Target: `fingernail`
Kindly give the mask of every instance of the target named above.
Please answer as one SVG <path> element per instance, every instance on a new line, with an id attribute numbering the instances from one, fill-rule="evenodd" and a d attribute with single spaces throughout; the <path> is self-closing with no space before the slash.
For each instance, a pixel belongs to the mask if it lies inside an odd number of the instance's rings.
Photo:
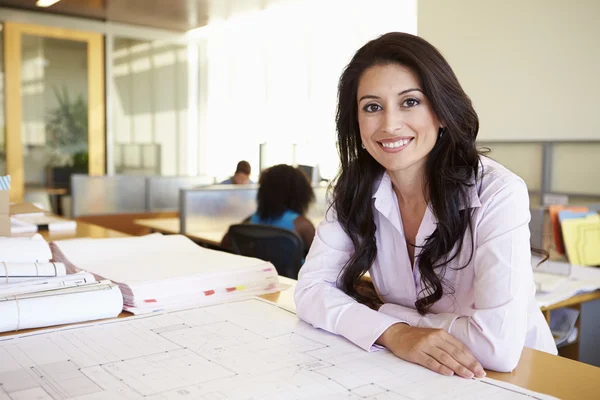
<path id="1" fill-rule="evenodd" d="M 474 375 L 472 372 L 468 371 L 469 372 L 465 373 L 464 377 L 467 379 L 471 379 L 475 376 Z"/>
<path id="2" fill-rule="evenodd" d="M 482 369 L 477 369 L 476 372 L 477 377 L 482 378 L 486 376 L 486 374 L 484 370 Z"/>

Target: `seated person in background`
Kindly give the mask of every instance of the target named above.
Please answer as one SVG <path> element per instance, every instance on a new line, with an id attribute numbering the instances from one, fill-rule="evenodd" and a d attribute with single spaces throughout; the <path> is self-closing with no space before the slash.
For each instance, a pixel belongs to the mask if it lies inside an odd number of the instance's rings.
<path id="1" fill-rule="evenodd" d="M 259 182 L 260 186 L 257 193 L 257 199 L 258 207 L 256 212 L 244 221 L 243 223 L 270 225 L 296 232 L 304 242 L 306 250 L 311 246 L 315 233 L 314 225 L 304 216 L 315 197 L 312 187 L 305 174 L 298 169 L 288 165 L 280 164 L 264 170 L 261 174 Z M 225 248 L 231 248 L 229 236 L 225 235 L 221 245 Z"/>
<path id="2" fill-rule="evenodd" d="M 237 165 L 234 175 L 230 178 L 221 182 L 221 184 L 247 184 L 254 183 L 250 180 L 251 168 L 250 164 L 246 161 L 240 161 Z"/>

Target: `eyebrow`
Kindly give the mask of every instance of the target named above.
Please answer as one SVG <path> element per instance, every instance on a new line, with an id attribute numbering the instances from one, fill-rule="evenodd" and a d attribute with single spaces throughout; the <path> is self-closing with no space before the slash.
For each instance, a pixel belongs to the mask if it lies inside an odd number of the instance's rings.
<path id="1" fill-rule="evenodd" d="M 402 91 L 398 93 L 398 96 L 414 91 L 417 91 L 423 93 L 423 92 L 424 91 L 419 88 L 411 88 Z M 366 96 L 362 96 L 359 100 L 359 104 L 362 100 L 367 99 L 381 99 L 377 96 L 373 95 L 364 95 Z"/>

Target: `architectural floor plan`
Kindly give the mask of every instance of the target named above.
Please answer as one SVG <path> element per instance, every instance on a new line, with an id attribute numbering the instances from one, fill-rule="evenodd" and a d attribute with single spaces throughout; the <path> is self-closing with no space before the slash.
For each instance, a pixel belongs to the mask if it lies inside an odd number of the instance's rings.
<path id="1" fill-rule="evenodd" d="M 0 400 L 85 399 L 198 399 L 202 400 L 245 399 L 437 399 L 547 399 L 552 398 L 491 380 L 468 380 L 456 377 L 444 377 L 412 364 L 400 360 L 387 351 L 367 353 L 344 339 L 313 328 L 299 321 L 294 314 L 258 298 L 242 301 L 166 313 L 127 318 L 0 338 Z"/>

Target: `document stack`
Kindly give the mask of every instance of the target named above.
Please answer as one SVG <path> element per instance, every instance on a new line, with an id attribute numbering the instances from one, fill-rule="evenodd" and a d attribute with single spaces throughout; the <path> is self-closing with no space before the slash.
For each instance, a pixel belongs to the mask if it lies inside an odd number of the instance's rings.
<path id="1" fill-rule="evenodd" d="M 39 230 L 46 230 L 51 232 L 70 231 L 75 230 L 77 226 L 76 221 L 66 219 L 53 215 L 31 203 L 19 203 L 10 205 L 11 234 L 36 232 Z"/>
<path id="2" fill-rule="evenodd" d="M 0 237 L 0 332 L 17 331 L 24 329 L 80 322 L 97 319 L 116 317 L 122 309 L 122 297 L 118 286 L 108 281 L 98 282 L 93 275 L 84 272 L 68 275 L 64 264 L 51 261 L 52 255 L 48 244 L 39 234 L 32 237 Z"/>
<path id="3" fill-rule="evenodd" d="M 544 307 L 559 303 L 576 295 L 594 291 L 600 289 L 600 268 L 594 268 L 570 264 L 565 262 L 557 261 L 546 261 L 542 263 L 541 257 L 532 257 L 531 263 L 534 273 L 534 280 L 536 284 L 536 299 L 537 303 L 540 307 Z"/>
<path id="4" fill-rule="evenodd" d="M 118 284 L 123 295 L 124 310 L 137 314 L 143 314 L 157 311 L 178 309 L 201 305 L 218 303 L 278 291 L 282 289 L 278 282 L 278 275 L 274 266 L 266 261 L 203 248 L 184 236 L 153 234 L 140 237 L 111 238 L 103 239 L 78 239 L 55 241 L 51 245 L 55 260 L 64 262 L 70 271 L 84 270 L 94 274 L 99 279 L 108 279 Z"/>

